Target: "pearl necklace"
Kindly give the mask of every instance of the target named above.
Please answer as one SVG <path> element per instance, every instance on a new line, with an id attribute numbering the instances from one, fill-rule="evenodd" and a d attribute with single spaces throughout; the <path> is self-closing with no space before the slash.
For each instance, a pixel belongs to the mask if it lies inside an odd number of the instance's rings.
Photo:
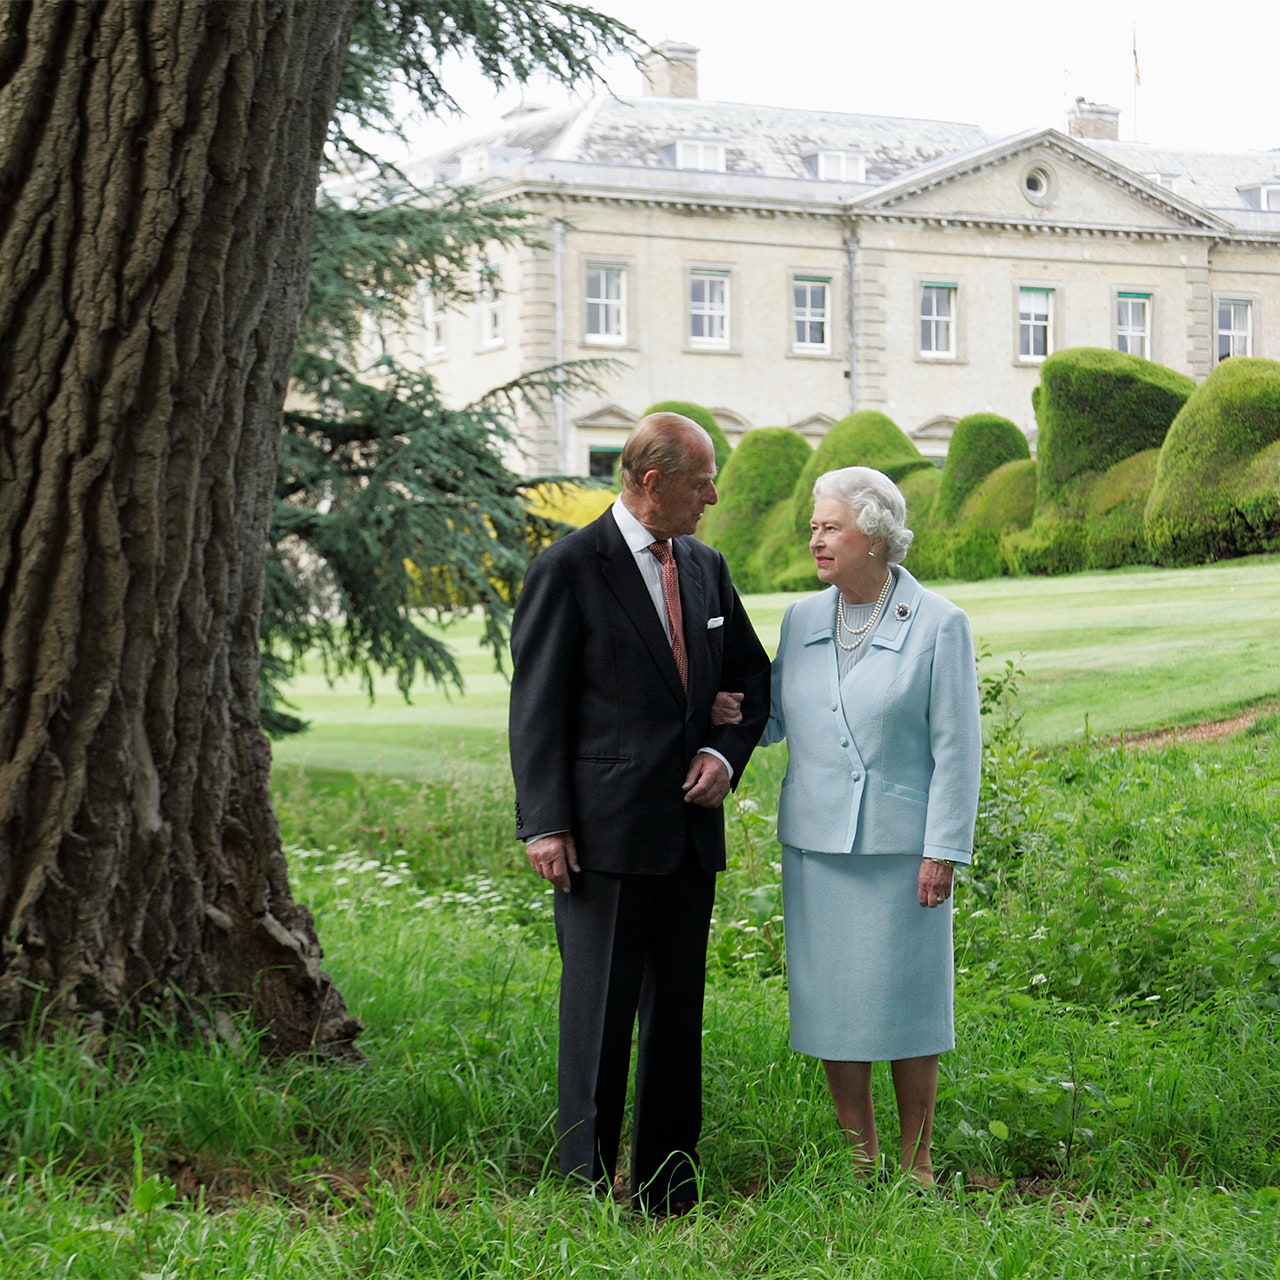
<path id="1" fill-rule="evenodd" d="M 874 629 L 887 601 L 892 588 L 893 577 L 892 572 L 888 573 L 875 603 L 875 607 L 867 622 L 856 629 L 849 625 L 845 619 L 843 593 L 838 592 L 836 641 L 842 649 L 848 652 L 854 651 L 861 646 Z M 847 631 L 853 639 L 853 643 L 846 643 L 841 636 L 842 630 Z"/>

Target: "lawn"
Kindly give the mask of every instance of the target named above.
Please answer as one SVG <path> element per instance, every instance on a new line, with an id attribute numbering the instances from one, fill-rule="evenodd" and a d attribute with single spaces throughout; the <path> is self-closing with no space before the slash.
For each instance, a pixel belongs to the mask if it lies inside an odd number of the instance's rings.
<path id="1" fill-rule="evenodd" d="M 1280 696 L 1280 556 L 1267 556 L 1178 570 L 1142 568 L 1041 579 L 1003 579 L 941 585 L 940 590 L 968 612 L 978 645 L 986 650 L 981 669 L 995 672 L 1011 659 L 1023 670 L 1021 706 L 1028 740 L 1044 747 L 1078 741 L 1087 733 L 1106 736 L 1223 717 Z M 429 777 L 445 762 L 476 753 L 493 760 L 482 744 L 492 735 L 505 736 L 507 683 L 479 642 L 479 624 L 464 622 L 452 629 L 466 684 L 465 697 L 421 687 L 407 704 L 389 680 L 379 682 L 373 703 L 353 679 L 330 685 L 319 672 L 307 672 L 294 683 L 293 694 L 312 725 L 310 733 L 276 744 L 275 760 L 316 769 L 356 770 Z M 772 654 L 789 595 L 752 596 L 745 601 L 763 642 Z"/>
<path id="2" fill-rule="evenodd" d="M 202 1045 L 161 1026 L 103 1044 L 65 1038 L 0 1062 L 0 1276 L 24 1280 L 427 1280 L 622 1278 L 626 1280 L 1111 1280 L 1278 1280 L 1280 1225 L 1280 714 L 1268 709 L 1231 739 L 1133 750 L 1097 738 L 1277 703 L 1280 558 L 1201 568 L 948 585 L 989 650 L 985 671 L 1021 666 L 1022 731 L 990 734 L 975 862 L 957 889 L 957 1049 L 944 1057 L 934 1148 L 944 1192 L 926 1200 L 903 1182 L 872 1190 L 856 1183 L 815 1063 L 788 1050 L 774 807 L 783 752 L 759 752 L 729 808 L 729 868 L 720 879 L 708 966 L 703 1210 L 676 1223 L 652 1223 L 616 1200 L 565 1187 L 554 1168 L 556 958 L 547 889 L 531 875 L 514 840 L 504 737 L 506 686 L 465 625 L 457 630 L 467 694 L 366 695 L 310 672 L 292 690 L 313 731 L 277 746 L 276 797 L 297 896 L 314 910 L 330 973 L 366 1026 L 359 1069 L 261 1059 L 250 1029 Z M 771 645 L 787 598 L 769 595 L 748 602 Z M 875 1087 L 889 1148 L 894 1144 L 891 1095 L 879 1070 Z"/>

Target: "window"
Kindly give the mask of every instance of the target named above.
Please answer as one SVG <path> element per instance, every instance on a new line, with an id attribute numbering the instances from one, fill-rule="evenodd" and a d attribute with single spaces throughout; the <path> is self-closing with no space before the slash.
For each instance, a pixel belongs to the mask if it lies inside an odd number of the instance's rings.
<path id="1" fill-rule="evenodd" d="M 727 349 L 729 345 L 729 276 L 727 272 L 697 270 L 691 273 L 689 299 L 689 338 L 691 346 L 703 349 Z"/>
<path id="2" fill-rule="evenodd" d="M 490 154 L 484 150 L 473 150 L 465 153 L 460 157 L 459 166 L 459 175 L 462 180 L 477 178 L 486 173 L 490 167 Z"/>
<path id="3" fill-rule="evenodd" d="M 621 447 L 591 446 L 588 453 L 588 475 L 594 478 L 612 479 L 619 461 L 621 453 Z"/>
<path id="4" fill-rule="evenodd" d="M 1255 209 L 1270 211 L 1280 211 L 1280 183 L 1262 183 L 1238 188 L 1239 192 L 1248 207 Z"/>
<path id="5" fill-rule="evenodd" d="M 501 263 L 487 263 L 478 268 L 475 288 L 478 328 L 478 345 L 482 350 L 502 345 L 504 338 L 504 312 L 501 279 Z"/>
<path id="6" fill-rule="evenodd" d="M 1116 315 L 1116 350 L 1149 359 L 1150 343 L 1150 294 L 1122 293 L 1117 294 Z"/>
<path id="7" fill-rule="evenodd" d="M 797 276 L 792 279 L 792 323 L 793 349 L 802 352 L 826 352 L 830 350 L 830 279 L 818 277 Z"/>
<path id="8" fill-rule="evenodd" d="M 1051 199 L 1053 192 L 1052 174 L 1046 167 L 1035 165 L 1023 173 L 1022 188 L 1024 196 L 1034 204 L 1040 205 L 1047 204 Z"/>
<path id="9" fill-rule="evenodd" d="M 421 350 L 424 359 L 429 361 L 442 359 L 446 353 L 446 314 L 437 297 L 425 281 L 420 284 L 419 294 L 421 333 Z"/>
<path id="10" fill-rule="evenodd" d="M 865 182 L 866 178 L 866 168 L 865 157 L 860 153 L 845 151 L 820 151 L 803 157 L 804 166 L 810 177 L 825 181 Z"/>
<path id="11" fill-rule="evenodd" d="M 626 340 L 626 267 L 614 264 L 588 264 L 586 268 L 586 341 L 590 343 L 622 345 Z"/>
<path id="12" fill-rule="evenodd" d="M 721 142 L 682 138 L 675 143 L 673 152 L 668 148 L 663 151 L 676 168 L 690 170 L 725 171 L 725 145 Z"/>
<path id="13" fill-rule="evenodd" d="M 1250 356 L 1252 352 L 1252 303 L 1247 300 L 1219 299 L 1217 305 L 1217 361 L 1232 357 Z"/>
<path id="14" fill-rule="evenodd" d="M 1019 358 L 1029 361 L 1042 361 L 1053 351 L 1053 290 L 1034 288 L 1020 288 L 1018 301 L 1019 311 Z"/>
<path id="15" fill-rule="evenodd" d="M 920 355 L 929 358 L 954 358 L 956 354 L 956 285 L 947 283 L 926 283 L 921 286 L 920 303 Z"/>

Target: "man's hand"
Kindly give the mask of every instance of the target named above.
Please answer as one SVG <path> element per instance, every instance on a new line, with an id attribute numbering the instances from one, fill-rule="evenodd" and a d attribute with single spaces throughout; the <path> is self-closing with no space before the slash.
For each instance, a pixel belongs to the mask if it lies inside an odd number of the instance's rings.
<path id="1" fill-rule="evenodd" d="M 730 790 L 730 779 L 728 771 L 723 761 L 709 752 L 699 752 L 693 759 L 683 785 L 685 802 L 711 808 L 719 807 Z"/>
<path id="2" fill-rule="evenodd" d="M 532 866 L 541 877 L 550 881 L 563 892 L 567 893 L 571 891 L 570 871 L 577 872 L 581 869 L 577 859 L 575 843 L 571 833 L 563 832 L 542 837 L 526 843 L 526 852 Z"/>
<path id="3" fill-rule="evenodd" d="M 714 700 L 711 712 L 710 721 L 713 726 L 741 724 L 742 720 L 741 706 L 745 695 L 740 692 L 719 691 Z"/>

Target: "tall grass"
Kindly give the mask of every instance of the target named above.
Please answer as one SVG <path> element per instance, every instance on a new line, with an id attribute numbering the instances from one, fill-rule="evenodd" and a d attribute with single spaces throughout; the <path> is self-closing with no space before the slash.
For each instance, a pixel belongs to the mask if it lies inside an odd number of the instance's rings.
<path id="1" fill-rule="evenodd" d="M 251 1033 L 197 1044 L 160 1025 L 126 1042 L 36 1041 L 27 1057 L 0 1059 L 0 1277 L 308 1277 L 876 1277 L 1270 1277 L 1280 1275 L 1280 893 L 1275 832 L 1280 829 L 1280 719 L 1270 714 L 1230 741 L 1129 750 L 1085 737 L 1066 750 L 1034 751 L 1024 734 L 1016 670 L 993 680 L 978 858 L 956 893 L 958 1049 L 944 1057 L 934 1149 L 945 1194 L 926 1200 L 904 1182 L 871 1191 L 856 1181 L 816 1064 L 789 1052 L 774 809 L 783 750 L 759 752 L 729 809 L 730 863 L 717 895 L 706 1018 L 705 1206 L 689 1219 L 657 1225 L 611 1199 L 573 1190 L 553 1175 L 557 969 L 548 891 L 527 869 L 511 836 L 511 797 L 493 705 L 469 731 L 455 703 L 442 719 L 393 705 L 387 738 L 415 764 L 402 772 L 291 765 L 276 772 L 278 803 L 299 897 L 315 909 L 331 973 L 367 1026 L 360 1068 L 265 1062 Z M 352 764 L 389 749 L 371 717 L 364 741 L 346 740 Z M 885 1073 L 873 1085 L 888 1129 L 894 1109 Z"/>

